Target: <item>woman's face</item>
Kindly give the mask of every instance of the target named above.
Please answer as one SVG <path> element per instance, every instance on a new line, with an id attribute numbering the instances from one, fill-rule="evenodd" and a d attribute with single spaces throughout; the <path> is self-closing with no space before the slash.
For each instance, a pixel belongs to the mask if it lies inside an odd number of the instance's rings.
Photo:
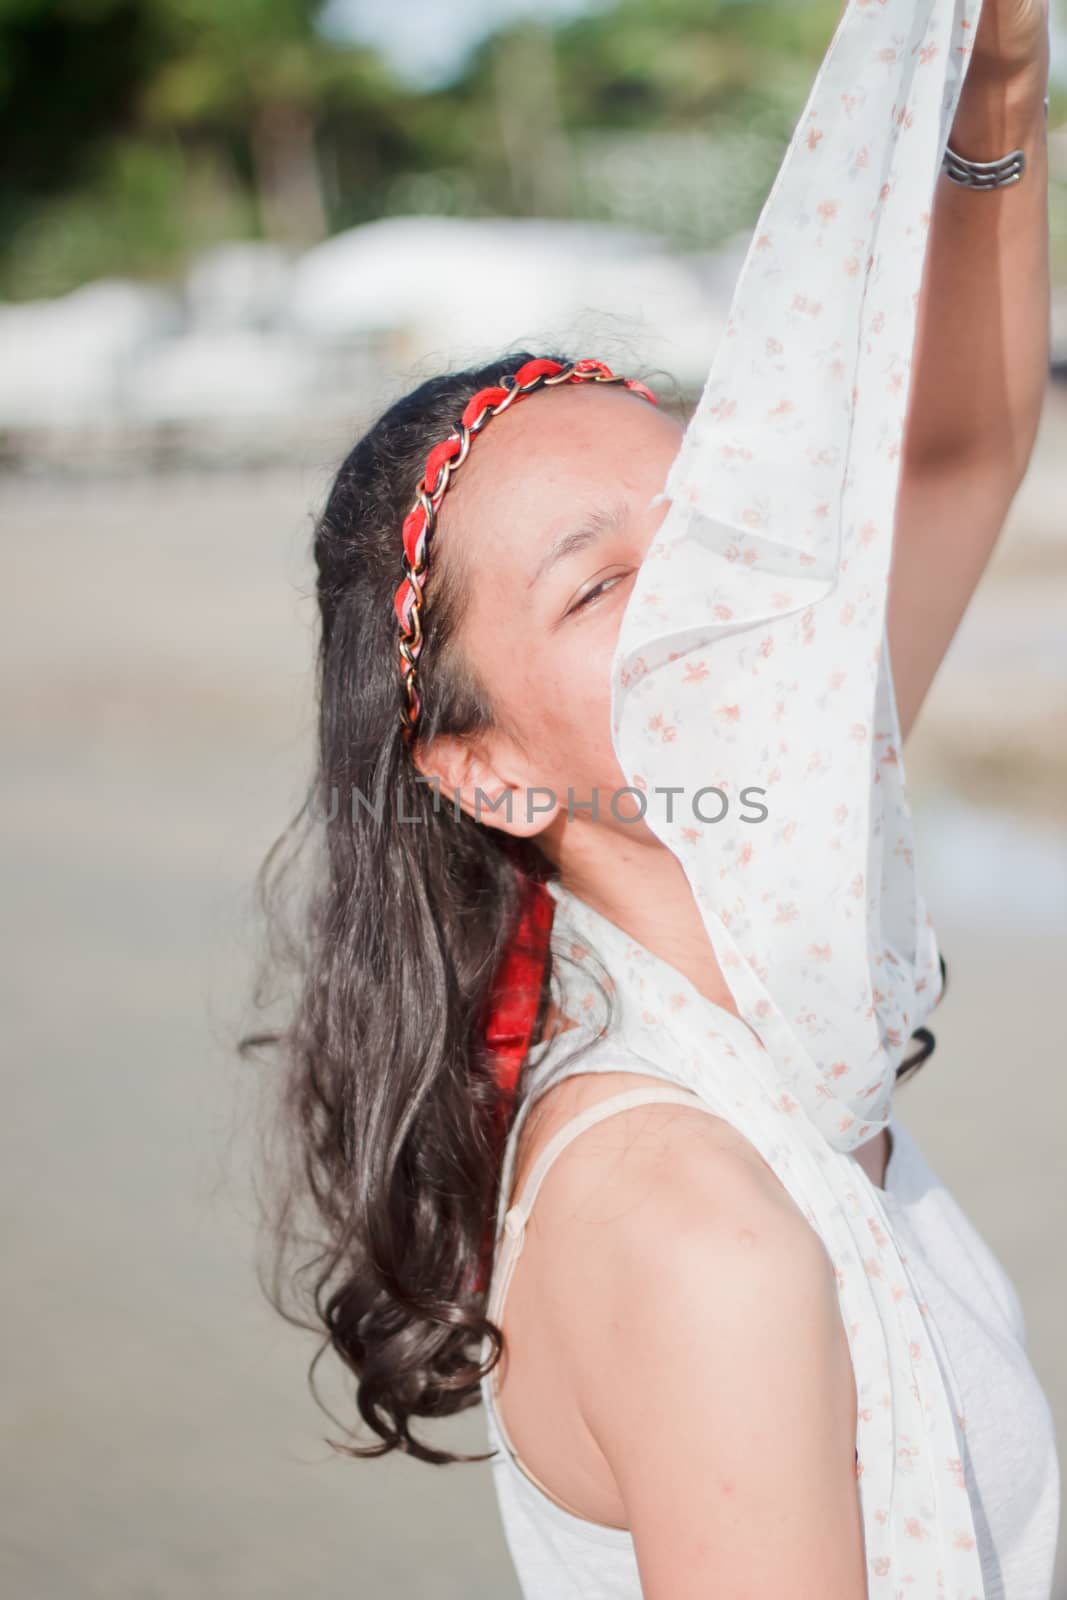
<path id="1" fill-rule="evenodd" d="M 646 400 L 622 387 L 586 384 L 539 391 L 487 425 L 442 502 L 437 533 L 438 555 L 458 563 L 460 581 L 469 598 L 457 642 L 492 698 L 498 726 L 469 747 L 440 739 L 420 764 L 440 774 L 447 793 L 457 789 L 471 814 L 477 785 L 490 803 L 511 788 L 511 824 L 482 802 L 481 819 L 520 834 L 556 832 L 567 823 L 568 790 L 576 804 L 598 793 L 600 820 L 611 827 L 610 796 L 627 782 L 616 761 L 610 734 L 610 667 L 622 616 L 637 572 L 667 508 L 649 503 L 661 491 L 682 439 L 682 426 Z"/>

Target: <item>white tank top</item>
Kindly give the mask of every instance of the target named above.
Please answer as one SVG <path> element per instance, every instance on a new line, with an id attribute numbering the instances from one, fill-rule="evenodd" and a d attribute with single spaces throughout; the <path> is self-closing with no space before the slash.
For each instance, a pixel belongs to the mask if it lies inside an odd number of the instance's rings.
<path id="1" fill-rule="evenodd" d="M 961 1465 L 972 1506 L 987 1600 L 1049 1600 L 1058 1532 L 1059 1472 L 1053 1422 L 1047 1400 L 1025 1353 L 1025 1327 L 1017 1293 L 1007 1273 L 926 1162 L 920 1150 L 894 1113 L 890 1121 L 892 1148 L 885 1175 L 884 1204 L 901 1250 L 951 1363 L 964 1413 L 960 1421 Z M 569 1509 L 517 1459 L 494 1401 L 495 1371 L 482 1381 L 493 1478 L 506 1539 L 525 1600 L 641 1600 L 642 1590 L 630 1531 L 596 1523 Z M 691 1091 L 666 1079 L 662 1088 L 642 1085 L 608 1098 L 571 1119 L 548 1142 L 528 1176 L 521 1198 L 510 1195 L 520 1124 L 539 1093 L 574 1072 L 621 1071 L 664 1076 L 655 1066 L 613 1041 L 602 1040 L 554 1071 L 552 1047 L 535 1049 L 527 1069 L 521 1113 L 512 1124 L 504 1153 L 490 1313 L 498 1325 L 511 1273 L 522 1247 L 522 1222 L 553 1159 L 588 1126 L 631 1105 L 670 1098 L 710 1111 Z"/>

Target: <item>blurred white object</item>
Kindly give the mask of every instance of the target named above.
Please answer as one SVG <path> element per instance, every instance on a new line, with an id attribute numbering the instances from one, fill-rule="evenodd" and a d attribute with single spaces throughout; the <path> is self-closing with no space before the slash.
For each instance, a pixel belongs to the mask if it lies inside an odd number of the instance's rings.
<path id="1" fill-rule="evenodd" d="M 144 354 L 128 384 L 125 396 L 130 420 L 147 423 L 194 422 L 223 419 L 290 418 L 300 413 L 314 389 L 317 357 L 307 341 L 291 335 L 247 329 L 222 330 L 210 332 L 194 332 L 169 340 Z"/>
<path id="2" fill-rule="evenodd" d="M 124 381 L 130 366 L 147 347 L 181 326 L 181 310 L 173 294 L 127 280 L 105 279 L 89 283 L 60 298 L 0 306 L 0 426 L 53 426 L 113 421 L 122 414 Z"/>
<path id="3" fill-rule="evenodd" d="M 666 366 L 683 382 L 701 380 L 725 318 L 729 290 L 710 302 L 699 272 L 654 236 L 623 231 L 606 224 L 514 219 L 473 220 L 432 216 L 387 218 L 337 235 L 304 255 L 294 266 L 289 315 L 293 327 L 323 339 L 386 332 L 401 336 L 403 352 L 410 358 L 445 368 L 511 348 L 598 343 L 581 353 L 603 355 L 602 339 L 619 340 L 637 361 Z"/>
<path id="4" fill-rule="evenodd" d="M 1053 366 L 1062 369 L 1067 367 L 1067 286 L 1053 284 L 1050 311 L 1050 360 Z"/>
<path id="5" fill-rule="evenodd" d="M 306 420 L 311 415 L 365 416 L 422 373 L 454 368 L 522 348 L 597 356 L 622 370 L 648 373 L 654 387 L 662 371 L 690 390 L 699 387 L 723 329 L 747 235 L 714 254 L 680 255 L 659 237 L 600 223 L 403 215 L 343 232 L 295 259 L 275 246 L 251 242 L 221 246 L 199 256 L 174 292 L 122 280 L 99 280 L 60 298 L 0 307 L 0 427 L 27 431 L 112 430 L 150 425 Z"/>
<path id="6" fill-rule="evenodd" d="M 290 255 L 277 245 L 259 241 L 244 241 L 220 246 L 200 255 L 188 270 L 185 283 L 185 301 L 192 325 L 199 330 L 262 328 L 274 325 L 282 318 L 291 278 Z"/>

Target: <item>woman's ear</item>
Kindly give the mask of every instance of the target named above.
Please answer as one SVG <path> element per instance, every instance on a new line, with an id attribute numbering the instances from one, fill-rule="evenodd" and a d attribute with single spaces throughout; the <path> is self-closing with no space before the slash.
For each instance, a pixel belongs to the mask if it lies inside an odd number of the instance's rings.
<path id="1" fill-rule="evenodd" d="M 413 754 L 418 771 L 437 796 L 439 807 L 449 806 L 485 824 L 517 837 L 532 837 L 544 831 L 563 809 L 558 797 L 548 787 L 532 785 L 525 760 L 513 743 L 498 732 L 469 739 L 441 734 L 426 748 L 416 743 Z"/>

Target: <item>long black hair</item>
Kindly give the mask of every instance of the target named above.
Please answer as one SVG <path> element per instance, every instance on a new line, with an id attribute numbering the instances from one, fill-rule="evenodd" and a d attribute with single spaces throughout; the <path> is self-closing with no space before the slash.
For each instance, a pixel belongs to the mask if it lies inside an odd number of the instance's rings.
<path id="1" fill-rule="evenodd" d="M 479 1402 L 479 1380 L 501 1358 L 503 1334 L 485 1315 L 487 1225 L 494 1213 L 500 1176 L 500 1093 L 484 1034 L 495 977 L 517 931 L 523 883 L 544 881 L 554 870 L 537 847 L 442 804 L 419 773 L 402 736 L 395 591 L 401 577 L 400 532 L 431 447 L 450 432 L 470 397 L 534 357 L 512 351 L 490 364 L 427 380 L 389 408 L 345 457 L 314 527 L 318 614 L 316 763 L 305 799 L 260 866 L 256 891 L 271 934 L 253 997 L 258 1006 L 272 1004 L 282 971 L 294 980 L 284 1026 L 243 1034 L 237 1048 L 245 1058 L 267 1051 L 280 1061 L 263 1198 L 271 1254 L 260 1284 L 285 1319 L 324 1336 L 309 1372 L 313 1394 L 317 1361 L 331 1348 L 357 1379 L 356 1406 L 379 1442 L 363 1447 L 329 1440 L 343 1454 L 371 1457 L 398 1448 L 430 1463 L 486 1459 L 434 1449 L 411 1433 L 412 1420 L 456 1413 Z M 437 552 L 427 590 L 419 664 L 421 737 L 475 735 L 493 725 L 491 700 L 456 644 L 466 595 L 461 562 Z M 553 972 L 548 962 L 532 1044 L 540 1041 Z M 602 983 L 605 1027 L 611 986 Z"/>
<path id="2" fill-rule="evenodd" d="M 495 975 L 516 934 L 524 883 L 543 881 L 554 869 L 534 844 L 483 825 L 444 802 L 421 777 L 401 733 L 398 631 L 392 598 L 402 575 L 400 533 L 431 447 L 451 432 L 468 399 L 533 357 L 517 351 L 491 364 L 429 379 L 388 409 L 344 459 L 313 530 L 319 619 L 317 761 L 303 804 L 260 866 L 256 890 L 272 936 L 254 991 L 257 1005 L 272 1001 L 282 967 L 295 976 L 295 996 L 284 1028 L 244 1034 L 237 1046 L 242 1057 L 270 1049 L 283 1060 L 265 1191 L 272 1256 L 260 1283 L 286 1320 L 326 1335 L 310 1371 L 330 1346 L 358 1379 L 357 1410 L 382 1443 L 362 1448 L 329 1442 L 350 1455 L 376 1455 L 397 1447 L 430 1462 L 474 1459 L 431 1448 L 410 1432 L 411 1419 L 451 1414 L 479 1402 L 480 1343 L 487 1333 L 498 1360 L 503 1336 L 485 1317 L 484 1247 L 499 1183 L 500 1095 L 484 1035 Z M 436 552 L 423 613 L 424 642 L 419 660 L 421 737 L 473 735 L 493 725 L 491 702 L 455 643 L 465 597 L 459 562 Z M 535 1038 L 547 1009 L 549 964 Z"/>

